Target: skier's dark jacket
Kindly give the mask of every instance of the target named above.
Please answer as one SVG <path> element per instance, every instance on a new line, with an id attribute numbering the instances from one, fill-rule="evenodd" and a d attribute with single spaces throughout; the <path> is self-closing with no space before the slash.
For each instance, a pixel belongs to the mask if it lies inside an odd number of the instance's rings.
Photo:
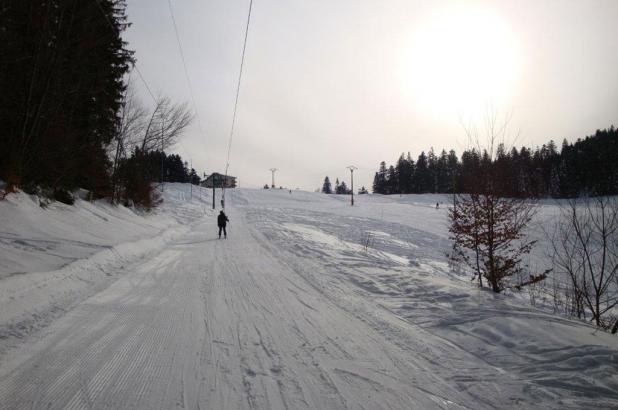
<path id="1" fill-rule="evenodd" d="M 226 215 L 222 212 L 218 215 L 218 226 L 223 227 L 227 226 L 226 225 L 226 221 L 227 223 L 229 220 Z"/>

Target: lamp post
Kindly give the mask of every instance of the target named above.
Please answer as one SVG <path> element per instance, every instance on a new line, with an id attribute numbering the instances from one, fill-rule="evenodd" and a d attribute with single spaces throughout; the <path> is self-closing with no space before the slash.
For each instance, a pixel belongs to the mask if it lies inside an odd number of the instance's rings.
<path id="1" fill-rule="evenodd" d="M 353 171 L 358 168 L 356 166 L 351 165 L 346 168 L 349 169 L 351 173 L 351 206 L 354 206 L 354 195 L 353 176 Z"/>
<path id="2" fill-rule="evenodd" d="M 270 170 L 272 174 L 272 183 L 271 188 L 275 189 L 275 172 L 278 170 L 275 168 L 271 168 Z"/>
<path id="3" fill-rule="evenodd" d="M 214 210 L 216 209 L 215 200 L 215 196 L 216 178 L 216 173 L 214 173 L 211 175 L 212 179 L 212 209 Z"/>

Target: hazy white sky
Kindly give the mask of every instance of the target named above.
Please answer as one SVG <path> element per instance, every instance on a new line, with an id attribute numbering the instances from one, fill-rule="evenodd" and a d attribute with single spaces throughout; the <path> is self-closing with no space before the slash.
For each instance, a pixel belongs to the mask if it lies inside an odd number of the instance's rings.
<path id="1" fill-rule="evenodd" d="M 460 118 L 472 118 L 489 103 L 502 112 L 512 112 L 511 128 L 521 131 L 517 145 L 537 146 L 553 138 L 559 145 L 563 138 L 572 140 L 618 122 L 618 0 L 419 1 L 399 0 L 254 0 L 229 173 L 238 177 L 241 187 L 258 187 L 270 182 L 270 167 L 278 168 L 276 185 L 313 190 L 320 186 L 325 175 L 349 180 L 348 165 L 356 165 L 355 188 L 370 185 L 380 160 L 393 163 L 401 152 L 410 151 L 414 159 L 422 150 L 455 148 L 459 155 L 466 145 Z M 203 132 L 195 122 L 176 150 L 200 172 L 224 171 L 246 17 L 250 0 L 172 0 Z M 154 92 L 166 94 L 181 102 L 190 98 L 166 0 L 129 0 L 128 16 L 133 25 L 124 36 L 136 53 L 138 66 Z M 140 84 L 143 103 L 151 102 Z"/>

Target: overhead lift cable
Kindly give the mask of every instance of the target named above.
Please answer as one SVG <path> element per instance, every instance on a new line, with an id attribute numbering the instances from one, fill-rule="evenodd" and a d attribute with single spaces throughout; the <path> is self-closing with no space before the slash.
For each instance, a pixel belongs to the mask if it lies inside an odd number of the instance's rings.
<path id="1" fill-rule="evenodd" d="M 136 61 L 132 62 L 133 67 L 137 72 L 148 93 L 156 105 L 156 99 L 144 77 L 138 67 Z M 98 0 L 93 0 L 99 9 L 113 32 L 117 32 L 117 28 L 115 27 Z"/>
<path id="2" fill-rule="evenodd" d="M 198 127 L 202 138 L 202 142 L 205 143 L 205 135 L 195 100 L 193 90 L 192 84 L 188 72 L 186 61 L 179 34 L 171 0 L 168 0 L 169 11 L 173 26 L 178 46 L 179 51 L 183 66 L 185 77 L 189 91 L 194 110 L 198 121 Z"/>
<path id="3" fill-rule="evenodd" d="M 157 100 L 152 91 L 149 85 L 145 79 L 138 66 L 136 61 L 132 61 L 132 65 L 144 85 L 147 92 L 153 101 L 154 104 L 157 105 Z M 99 0 L 93 0 L 96 5 L 107 22 L 113 33 L 116 33 L 117 29 L 112 22 L 101 5 Z M 179 143 L 183 151 L 190 157 L 189 151 L 185 147 L 179 139 Z M 186 72 L 186 66 L 185 68 L 185 74 Z M 181 54 L 182 56 L 182 49 Z M 174 25 L 175 28 L 175 22 Z M 199 116 L 198 119 L 199 122 Z"/>
<path id="4" fill-rule="evenodd" d="M 228 147 L 225 169 L 225 176 L 222 182 L 222 204 L 225 204 L 225 186 L 227 179 L 232 144 L 233 140 L 237 111 L 240 90 L 242 78 L 246 48 L 251 16 L 252 6 L 252 0 L 250 0 L 247 20 L 245 29 L 245 33 L 238 79 L 233 114 L 230 135 L 229 134 Z"/>

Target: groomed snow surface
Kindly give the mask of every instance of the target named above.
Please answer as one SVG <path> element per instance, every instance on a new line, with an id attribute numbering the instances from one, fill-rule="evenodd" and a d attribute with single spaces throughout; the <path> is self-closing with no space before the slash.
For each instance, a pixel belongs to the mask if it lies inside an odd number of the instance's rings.
<path id="1" fill-rule="evenodd" d="M 283 190 L 227 190 L 226 203 L 229 217 L 228 240 L 216 239 L 216 212 L 210 209 L 210 191 L 195 189 L 191 198 L 188 185 L 170 184 L 164 188 L 162 205 L 152 213 L 139 213 L 123 207 L 79 201 L 72 207 L 54 203 L 43 210 L 36 199 L 20 193 L 0 202 L 0 409 L 363 409 L 618 408 L 618 339 L 581 322 L 569 320 L 530 306 L 518 295 L 498 295 L 476 288 L 467 277 L 450 273 L 444 256 L 450 247 L 446 223 L 447 196 L 358 196 L 354 208 L 347 203 L 349 197 Z"/>

